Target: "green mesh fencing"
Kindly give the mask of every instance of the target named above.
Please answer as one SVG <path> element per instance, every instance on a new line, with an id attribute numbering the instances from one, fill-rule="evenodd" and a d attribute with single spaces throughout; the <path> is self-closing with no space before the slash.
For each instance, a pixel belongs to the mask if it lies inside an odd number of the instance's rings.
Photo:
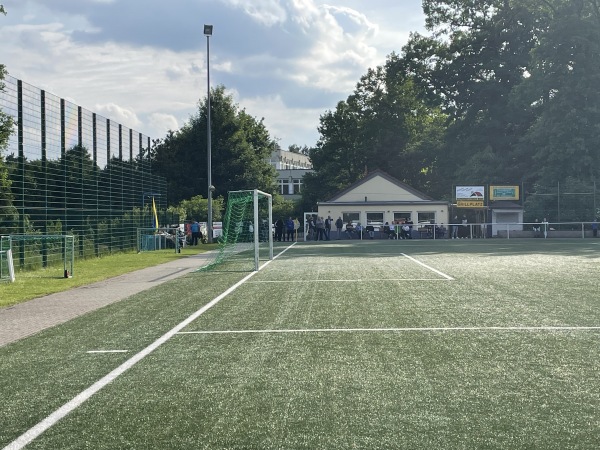
<path id="1" fill-rule="evenodd" d="M 3 153 L 10 183 L 9 192 L 0 192 L 0 204 L 4 202 L 6 206 L 0 207 L 0 234 L 7 235 L 33 234 L 75 236 L 75 258 L 84 258 L 137 249 L 136 232 L 139 227 L 152 227 L 155 217 L 151 206 L 156 205 L 159 223 L 163 226 L 179 223 L 179 217 L 167 217 L 167 180 L 152 173 L 150 153 L 152 144 L 150 137 L 8 75 L 4 81 L 5 87 L 0 94 L 0 108 L 15 119 L 16 126 Z"/>
<path id="2" fill-rule="evenodd" d="M 252 191 L 229 191 L 226 211 L 223 223 L 222 234 L 218 239 L 219 245 L 218 250 L 210 254 L 208 263 L 198 270 L 243 271 L 249 271 L 258 270 L 261 262 L 273 259 L 273 236 L 271 231 L 272 215 L 272 196 L 258 190 Z"/>

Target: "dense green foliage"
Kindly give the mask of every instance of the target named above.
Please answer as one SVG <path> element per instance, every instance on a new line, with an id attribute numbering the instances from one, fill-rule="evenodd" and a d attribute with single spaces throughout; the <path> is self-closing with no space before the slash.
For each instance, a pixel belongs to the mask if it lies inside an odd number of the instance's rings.
<path id="1" fill-rule="evenodd" d="M 267 163 L 274 143 L 262 121 L 258 121 L 236 105 L 231 96 L 225 95 L 225 88 L 221 86 L 211 90 L 211 148 L 212 184 L 216 187 L 213 197 L 226 196 L 227 192 L 233 190 L 260 189 L 269 193 L 274 192 L 275 169 Z M 152 156 L 154 172 L 168 179 L 169 204 L 173 205 L 200 194 L 207 198 L 207 99 L 200 104 L 198 115 L 193 116 L 179 131 L 172 131 L 155 145 Z"/>
<path id="2" fill-rule="evenodd" d="M 357 180 L 369 171 L 378 168 L 434 196 L 447 197 L 453 184 L 488 183 L 525 184 L 530 191 L 576 178 L 592 186 L 598 177 L 600 169 L 600 3 L 596 0 L 489 0 L 478 2 L 466 0 L 424 0 L 423 5 L 429 35 L 413 34 L 400 55 L 391 54 L 384 66 L 369 70 L 346 101 L 340 102 L 335 111 L 324 113 L 320 122 L 321 139 L 310 154 L 316 171 L 306 178 L 305 201 L 309 206 Z"/>
<path id="3" fill-rule="evenodd" d="M 424 187 L 429 186 L 435 179 L 435 162 L 443 134 L 445 116 L 438 107 L 422 100 L 425 94 L 410 76 L 405 75 L 400 57 L 392 53 L 384 67 L 370 70 L 361 79 L 352 95 L 345 101 L 339 102 L 334 112 L 330 111 L 321 116 L 319 131 L 321 137 L 316 147 L 310 150 L 310 155 L 315 171 L 305 176 L 304 200 L 308 207 L 326 198 L 375 169 L 379 168 L 412 185 Z"/>

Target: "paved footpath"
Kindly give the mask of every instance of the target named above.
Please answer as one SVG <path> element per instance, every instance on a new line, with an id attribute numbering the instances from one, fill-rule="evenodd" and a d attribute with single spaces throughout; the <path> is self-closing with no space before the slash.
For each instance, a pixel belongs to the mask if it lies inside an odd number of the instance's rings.
<path id="1" fill-rule="evenodd" d="M 132 272 L 88 285 L 34 299 L 23 303 L 0 309 L 0 347 L 67 321 L 163 283 L 180 277 L 194 271 L 205 264 L 211 253 L 203 253 L 189 257 Z"/>

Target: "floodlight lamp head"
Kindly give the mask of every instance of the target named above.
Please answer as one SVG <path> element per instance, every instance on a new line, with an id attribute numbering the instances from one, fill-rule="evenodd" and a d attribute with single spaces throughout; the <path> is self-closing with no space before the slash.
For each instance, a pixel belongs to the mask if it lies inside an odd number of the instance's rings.
<path id="1" fill-rule="evenodd" d="M 204 35 L 209 36 L 211 36 L 213 31 L 213 27 L 214 26 L 205 24 L 204 27 Z"/>
<path id="2" fill-rule="evenodd" d="M 215 191 L 215 187 L 214 185 L 210 185 L 209 188 L 210 191 L 213 192 Z"/>

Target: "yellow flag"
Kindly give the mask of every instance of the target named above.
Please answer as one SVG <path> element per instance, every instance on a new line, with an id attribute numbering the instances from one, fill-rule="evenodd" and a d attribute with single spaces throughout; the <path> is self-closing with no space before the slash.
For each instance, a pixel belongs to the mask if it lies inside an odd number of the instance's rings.
<path id="1" fill-rule="evenodd" d="M 152 199 L 153 221 L 153 224 L 155 229 L 157 229 L 159 228 L 159 224 L 156 206 L 155 203 L 154 196 Z"/>

